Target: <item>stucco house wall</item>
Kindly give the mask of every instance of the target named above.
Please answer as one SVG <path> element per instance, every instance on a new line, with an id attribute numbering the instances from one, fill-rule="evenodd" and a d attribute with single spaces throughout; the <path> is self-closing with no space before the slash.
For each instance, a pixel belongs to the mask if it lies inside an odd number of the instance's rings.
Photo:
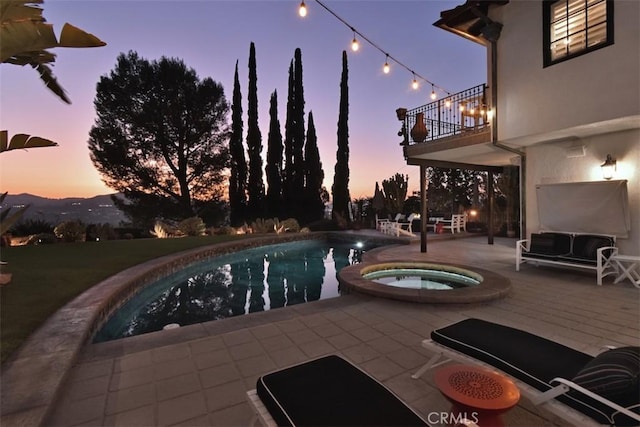
<path id="1" fill-rule="evenodd" d="M 500 139 L 504 141 L 523 136 L 532 135 L 629 116 L 638 115 L 640 111 L 640 1 L 616 1 L 614 8 L 614 44 L 572 59 L 543 68 L 543 40 L 542 1 L 512 1 L 503 6 L 495 8 L 496 19 L 504 25 L 498 44 L 498 132 Z"/>
<path id="2" fill-rule="evenodd" d="M 631 231 L 628 239 L 618 239 L 618 245 L 622 253 L 640 256 L 640 1 L 616 1 L 614 7 L 614 44 L 572 59 L 543 68 L 543 42 L 542 1 L 512 1 L 505 5 L 492 9 L 491 18 L 505 25 L 497 45 L 498 140 L 503 143 L 511 143 L 526 153 L 525 195 L 527 236 L 539 230 L 538 212 L 535 186 L 539 184 L 596 181 L 603 180 L 601 166 L 608 153 L 617 159 L 617 170 L 614 179 L 627 179 L 631 220 Z M 632 129 L 611 131 L 610 124 L 614 121 L 632 117 Z M 569 154 L 572 147 L 584 147 L 584 155 L 574 157 Z M 586 135 L 572 136 L 572 129 L 586 129 Z M 533 136 L 536 143 L 523 143 L 519 148 L 518 143 Z M 557 139 L 558 131 L 563 137 Z"/>
<path id="3" fill-rule="evenodd" d="M 536 184 L 545 184 L 594 181 L 602 181 L 602 171 L 600 166 L 609 153 L 617 159 L 617 169 L 613 179 L 623 179 L 627 180 L 631 226 L 629 238 L 618 238 L 617 244 L 623 254 L 640 255 L 640 130 L 637 129 L 599 136 L 586 138 L 581 141 L 585 148 L 585 155 L 581 157 L 567 157 L 567 149 L 573 146 L 571 142 L 563 142 L 544 144 L 539 144 L 527 148 L 527 174 L 525 188 L 527 196 L 526 210 L 527 226 L 527 235 L 539 230 L 539 225 L 536 194 Z"/>

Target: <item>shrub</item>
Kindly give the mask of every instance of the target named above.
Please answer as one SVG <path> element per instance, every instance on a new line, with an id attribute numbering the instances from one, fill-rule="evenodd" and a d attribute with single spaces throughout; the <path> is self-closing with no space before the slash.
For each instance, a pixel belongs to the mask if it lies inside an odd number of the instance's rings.
<path id="1" fill-rule="evenodd" d="M 54 227 L 52 224 L 45 221 L 41 219 L 26 219 L 20 221 L 12 226 L 11 230 L 10 230 L 13 236 L 27 236 L 44 233 L 53 233 Z"/>
<path id="2" fill-rule="evenodd" d="M 113 229 L 118 238 L 125 239 L 129 239 L 146 238 L 150 237 L 150 233 L 146 229 L 142 228 L 132 227 L 117 227 Z"/>
<path id="3" fill-rule="evenodd" d="M 201 218 L 197 217 L 192 217 L 184 220 L 179 223 L 177 227 L 179 231 L 185 235 L 190 236 L 201 236 L 205 235 L 206 226 Z"/>
<path id="4" fill-rule="evenodd" d="M 277 219 L 268 219 L 258 218 L 251 224 L 251 228 L 254 233 L 259 233 L 261 234 L 274 232 L 274 226 L 276 225 Z"/>
<path id="5" fill-rule="evenodd" d="M 177 233 L 176 232 L 177 230 L 173 227 L 160 221 L 156 221 L 154 225 L 154 229 L 149 232 L 158 238 L 166 238 L 175 237 Z"/>
<path id="6" fill-rule="evenodd" d="M 280 222 L 280 226 L 284 232 L 299 232 L 300 230 L 300 226 L 298 222 L 295 218 L 289 218 Z"/>
<path id="7" fill-rule="evenodd" d="M 236 229 L 228 225 L 226 225 L 216 229 L 212 229 L 211 233 L 217 235 L 228 235 L 237 234 Z"/>
<path id="8" fill-rule="evenodd" d="M 55 234 L 51 233 L 41 233 L 39 234 L 31 235 L 26 243 L 28 245 L 32 244 L 35 245 L 48 244 L 52 244 L 57 243 L 58 240 Z"/>
<path id="9" fill-rule="evenodd" d="M 117 234 L 111 225 L 107 223 L 101 224 L 88 224 L 86 231 L 86 240 L 89 241 L 108 240 L 112 240 L 116 239 Z"/>
<path id="10" fill-rule="evenodd" d="M 73 220 L 71 221 L 66 221 L 59 224 L 55 227 L 54 232 L 55 236 L 65 242 L 77 242 L 85 240 L 86 225 L 79 220 Z"/>

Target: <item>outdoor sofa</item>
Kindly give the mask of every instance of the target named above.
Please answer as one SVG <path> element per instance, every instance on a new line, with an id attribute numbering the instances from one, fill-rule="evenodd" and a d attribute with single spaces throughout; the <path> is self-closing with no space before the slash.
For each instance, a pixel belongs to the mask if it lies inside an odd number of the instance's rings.
<path id="1" fill-rule="evenodd" d="M 598 355 L 593 356 L 519 329 L 474 318 L 469 318 L 433 331 L 430 339 L 424 339 L 421 345 L 436 354 L 419 370 L 412 377 L 417 378 L 430 369 L 452 360 L 481 365 L 501 372 L 513 379 L 523 395 L 528 397 L 534 405 L 539 405 L 575 425 L 614 425 L 619 426 L 640 425 L 640 347 L 625 347 L 609 349 Z"/>
<path id="2" fill-rule="evenodd" d="M 520 271 L 520 267 L 522 263 L 546 264 L 550 265 L 595 270 L 597 274 L 597 284 L 602 286 L 602 278 L 615 272 L 609 261 L 610 256 L 615 252 L 616 236 L 593 234 L 584 234 L 553 232 L 544 232 L 542 233 L 532 233 L 530 239 L 516 241 L 516 271 Z"/>

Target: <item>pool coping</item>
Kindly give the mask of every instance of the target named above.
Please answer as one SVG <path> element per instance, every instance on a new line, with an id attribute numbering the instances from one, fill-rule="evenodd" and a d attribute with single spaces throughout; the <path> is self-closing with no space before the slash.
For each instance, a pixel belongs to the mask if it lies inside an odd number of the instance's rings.
<path id="1" fill-rule="evenodd" d="M 353 234 L 337 232 L 311 232 L 313 233 L 270 234 L 239 240 L 214 244 L 159 257 L 126 269 L 96 284 L 59 309 L 42 324 L 0 368 L 2 380 L 2 392 L 0 396 L 0 425 L 27 426 L 42 425 L 55 403 L 59 390 L 64 383 L 71 368 L 76 362 L 82 348 L 94 334 L 103 320 L 139 288 L 184 267 L 208 258 L 260 246 L 304 240 L 334 238 L 353 239 L 359 237 Z M 391 244 L 409 244 L 407 240 L 384 237 L 367 236 L 366 238 Z M 178 328 L 185 334 L 187 328 Z"/>

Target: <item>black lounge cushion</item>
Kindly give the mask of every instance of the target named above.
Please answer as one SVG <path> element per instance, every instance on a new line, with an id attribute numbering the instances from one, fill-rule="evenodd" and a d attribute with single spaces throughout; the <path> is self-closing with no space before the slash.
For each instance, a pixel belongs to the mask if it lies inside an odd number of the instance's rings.
<path id="1" fill-rule="evenodd" d="M 547 391 L 550 387 L 550 381 L 555 377 L 572 378 L 594 357 L 533 334 L 514 328 L 478 319 L 470 318 L 431 332 L 431 337 L 434 341 L 489 364 L 503 371 L 541 391 Z"/>
<path id="2" fill-rule="evenodd" d="M 557 377 L 572 380 L 589 362 L 594 361 L 594 357 L 528 332 L 502 325 L 477 319 L 470 318 L 431 332 L 431 337 L 433 341 L 471 357 L 484 362 L 541 391 L 545 391 L 555 386 L 551 381 Z M 628 418 L 615 413 L 612 409 L 601 403 L 572 392 L 567 395 L 558 396 L 558 400 L 601 423 L 620 425 L 635 425 Z M 637 397 L 632 394 L 612 401 L 624 407 L 640 403 Z"/>
<path id="3" fill-rule="evenodd" d="M 571 252 L 571 237 L 569 234 L 559 233 L 532 233 L 528 254 L 533 254 L 552 257 L 564 255 L 569 255 Z"/>
<path id="4" fill-rule="evenodd" d="M 613 238 L 604 236 L 594 235 L 577 235 L 573 237 L 572 252 L 572 257 L 574 258 L 590 260 L 595 262 L 597 259 L 597 249 L 604 247 L 614 246 Z M 608 256 L 610 254 L 604 254 Z"/>
<path id="5" fill-rule="evenodd" d="M 264 375 L 258 379 L 256 389 L 261 400 L 279 426 L 427 426 L 426 422 L 400 400 L 392 392 L 379 382 L 346 360 L 336 355 L 330 355 Z"/>

